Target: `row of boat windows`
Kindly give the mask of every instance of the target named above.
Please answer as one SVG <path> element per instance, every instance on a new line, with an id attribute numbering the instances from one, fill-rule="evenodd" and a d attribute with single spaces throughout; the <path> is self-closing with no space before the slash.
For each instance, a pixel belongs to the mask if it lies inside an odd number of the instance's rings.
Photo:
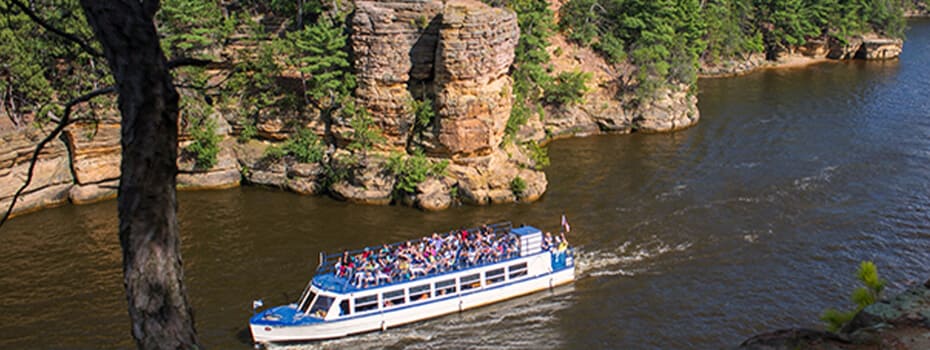
<path id="1" fill-rule="evenodd" d="M 440 281 L 433 284 L 426 284 L 408 288 L 405 294 L 405 289 L 401 289 L 382 293 L 382 304 L 384 308 L 402 305 L 408 302 L 415 302 L 430 299 L 432 289 L 436 290 L 432 296 L 439 297 L 455 293 L 458 286 L 460 292 L 481 287 L 481 272 L 470 275 L 458 277 L 458 285 L 455 279 Z M 527 262 L 510 265 L 506 270 L 502 268 L 491 270 L 484 272 L 486 285 L 503 282 L 508 278 L 513 279 L 527 275 Z M 354 309 L 350 312 L 349 300 L 343 300 L 340 304 L 340 315 L 348 315 L 354 313 L 364 312 L 378 309 L 378 294 L 354 298 Z"/>

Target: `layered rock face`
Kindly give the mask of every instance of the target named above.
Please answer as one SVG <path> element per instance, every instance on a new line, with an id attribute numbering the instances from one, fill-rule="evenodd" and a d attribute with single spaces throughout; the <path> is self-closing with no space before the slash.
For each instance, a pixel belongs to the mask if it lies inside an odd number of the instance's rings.
<path id="1" fill-rule="evenodd" d="M 63 203 L 67 201 L 73 181 L 66 144 L 60 140 L 52 140 L 47 145 L 44 151 L 40 154 L 34 170 L 34 177 L 31 184 L 17 202 L 14 214 L 26 212 Z M 0 214 L 5 213 L 15 193 L 25 182 L 35 146 L 45 136 L 45 132 L 38 130 L 29 129 L 19 132 L 8 132 L 0 137 L 0 195 Z"/>
<path id="2" fill-rule="evenodd" d="M 512 80 L 507 74 L 514 58 L 514 51 L 519 35 L 519 29 L 514 12 L 498 8 L 491 8 L 477 1 L 455 0 L 447 3 L 442 15 L 437 61 L 435 85 L 438 91 L 436 101 L 439 119 L 437 137 L 427 153 L 455 159 L 490 155 L 502 141 L 504 130 L 512 108 Z"/>
<path id="3" fill-rule="evenodd" d="M 90 203 L 115 197 L 118 193 L 121 156 L 120 126 L 118 118 L 104 115 L 98 123 L 76 123 L 65 128 L 60 137 L 48 143 L 36 163 L 35 174 L 31 184 L 20 198 L 13 211 L 14 215 L 71 201 L 76 204 Z M 25 181 L 30 161 L 36 145 L 53 127 L 47 126 L 40 130 L 30 128 L 9 131 L 0 137 L 0 213 L 5 212 L 15 192 Z M 240 180 L 239 169 L 229 144 L 232 140 L 226 140 L 217 158 L 217 164 L 210 169 L 195 169 L 193 160 L 182 152 L 178 160 L 179 169 L 178 184 L 180 188 L 201 189 L 216 189 L 237 186 Z M 228 132 L 228 126 L 216 132 L 225 136 Z M 181 141 L 181 149 L 191 141 Z"/>
<path id="4" fill-rule="evenodd" d="M 352 41 L 359 84 L 356 93 L 359 103 L 367 108 L 384 133 L 389 148 L 421 147 L 429 157 L 452 160 L 447 178 L 428 180 L 417 187 L 417 192 L 409 202 L 425 209 L 443 209 L 451 204 L 454 191 L 466 203 L 482 204 L 537 199 L 546 188 L 545 174 L 539 171 L 522 169 L 499 148 L 512 106 L 512 81 L 508 74 L 519 36 L 515 13 L 471 0 L 453 0 L 447 2 L 425 1 L 358 2 L 354 19 Z M 335 184 L 332 189 L 338 197 L 362 203 L 382 203 L 390 201 L 391 190 L 376 160 L 369 160 L 370 165 L 353 170 L 346 180 Z M 428 95 L 434 97 L 435 120 L 414 136 L 414 116 L 409 106 L 411 101 Z M 529 185 L 525 191 L 515 195 L 510 184 L 518 176 Z"/>
<path id="5" fill-rule="evenodd" d="M 356 92 L 358 102 L 366 107 L 386 137 L 386 144 L 393 148 L 405 147 L 413 125 L 413 116 L 408 107 L 414 97 L 410 91 L 425 92 L 433 76 L 433 68 L 438 37 L 438 16 L 443 8 L 443 2 L 436 0 L 426 1 L 409 0 L 385 2 L 356 1 L 356 12 L 352 20 L 352 35 L 351 39 L 358 86 Z"/>

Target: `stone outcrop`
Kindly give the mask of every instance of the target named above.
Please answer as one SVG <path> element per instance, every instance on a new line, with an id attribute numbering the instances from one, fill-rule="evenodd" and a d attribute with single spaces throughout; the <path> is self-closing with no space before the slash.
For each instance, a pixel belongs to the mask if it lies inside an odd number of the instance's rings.
<path id="1" fill-rule="evenodd" d="M 429 154 L 455 159 L 469 157 L 486 156 L 494 152 L 502 140 L 506 124 L 512 108 L 512 82 L 507 73 L 514 58 L 514 52 L 519 34 L 515 13 L 499 8 L 492 8 L 474 0 L 452 0 L 447 3 L 442 15 L 439 44 L 437 54 L 435 86 L 438 91 L 436 99 L 438 122 L 435 140 L 426 148 Z"/>
<path id="2" fill-rule="evenodd" d="M 93 202 L 105 199 L 113 198 L 117 195 L 120 172 L 121 153 L 120 134 L 120 126 L 117 122 L 105 121 L 98 124 L 85 123 L 72 125 L 64 131 L 64 135 L 71 152 L 71 160 L 75 179 L 75 183 L 70 195 L 72 202 L 80 204 Z"/>
<path id="3" fill-rule="evenodd" d="M 419 185 L 411 198 L 404 198 L 403 202 L 428 210 L 445 209 L 458 199 L 466 203 L 481 204 L 536 200 L 544 192 L 546 185 L 545 174 L 539 171 L 519 168 L 500 148 L 512 105 L 512 80 L 508 75 L 519 36 L 515 13 L 507 9 L 494 8 L 475 0 L 358 2 L 353 24 L 352 42 L 359 83 L 356 93 L 359 103 L 369 110 L 387 138 L 389 149 L 420 147 L 435 161 L 451 159 L 447 177 L 429 179 Z M 333 184 L 333 195 L 347 200 L 366 203 L 385 203 L 391 201 L 393 182 L 376 157 L 352 170 L 346 180 Z M 409 107 L 411 99 L 434 95 L 435 119 L 418 135 L 413 135 L 414 116 Z M 527 184 L 527 190 L 518 198 L 509 184 L 519 175 Z"/>
<path id="4" fill-rule="evenodd" d="M 687 85 L 682 84 L 675 88 L 666 88 L 658 91 L 655 98 L 644 103 L 636 110 L 633 120 L 634 128 L 641 132 L 665 132 L 683 129 L 696 124 L 700 116 L 697 107 L 697 98 L 689 89 Z"/>
<path id="5" fill-rule="evenodd" d="M 33 180 L 18 201 L 14 210 L 14 214 L 27 212 L 64 203 L 68 200 L 69 191 L 74 183 L 69 162 L 67 146 L 60 140 L 55 139 L 50 141 L 40 155 L 35 167 Z M 15 193 L 25 182 L 35 146 L 52 128 L 45 128 L 38 130 L 29 128 L 21 131 L 9 131 L 0 136 L 0 194 L 0 213 L 5 213 Z"/>
<path id="6" fill-rule="evenodd" d="M 426 93 L 428 81 L 432 80 L 436 46 L 439 34 L 438 17 L 443 8 L 442 0 L 405 0 L 401 1 L 357 1 L 355 14 L 352 20 L 351 44 L 353 51 L 357 82 L 356 96 L 360 104 L 366 107 L 384 134 L 387 146 L 394 149 L 405 147 L 414 122 L 409 106 L 414 97 L 410 90 L 416 90 L 420 93 Z M 344 129 L 347 125 L 339 125 Z"/>
<path id="7" fill-rule="evenodd" d="M 755 336 L 742 343 L 738 348 L 742 350 L 829 350 L 888 349 L 917 350 L 930 349 L 930 284 L 930 279 L 922 285 L 911 288 L 889 299 L 882 300 L 865 308 L 856 315 L 853 320 L 837 333 L 806 329 L 792 329 L 776 331 Z"/>

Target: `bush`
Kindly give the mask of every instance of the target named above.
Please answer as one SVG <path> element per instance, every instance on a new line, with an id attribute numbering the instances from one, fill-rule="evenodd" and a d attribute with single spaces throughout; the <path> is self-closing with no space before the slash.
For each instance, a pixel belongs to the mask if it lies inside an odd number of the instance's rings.
<path id="1" fill-rule="evenodd" d="M 516 176 L 511 182 L 510 186 L 512 191 L 515 195 L 519 197 L 526 191 L 527 187 L 527 183 L 520 176 Z"/>
<path id="2" fill-rule="evenodd" d="M 851 296 L 851 301 L 856 305 L 853 309 L 846 311 L 842 311 L 830 308 L 824 311 L 820 318 L 826 323 L 827 327 L 830 331 L 836 332 L 855 317 L 856 314 L 866 307 L 878 301 L 885 285 L 885 281 L 880 278 L 878 274 L 877 268 L 873 262 L 869 261 L 863 261 L 860 264 L 856 277 L 864 285 L 855 289 Z"/>
<path id="3" fill-rule="evenodd" d="M 424 181 L 431 176 L 445 176 L 448 165 L 448 160 L 443 160 L 439 162 L 434 162 L 427 159 L 422 151 L 417 151 L 410 157 L 398 152 L 392 153 L 387 160 L 387 169 L 396 177 L 397 181 L 395 185 L 395 193 L 400 194 L 414 194 L 416 191 L 416 186 Z"/>
<path id="4" fill-rule="evenodd" d="M 258 132 L 257 128 L 254 121 L 251 118 L 243 117 L 239 119 L 239 123 L 241 127 L 237 140 L 240 143 L 245 143 L 257 136 Z"/>
<path id="5" fill-rule="evenodd" d="M 316 134 L 305 128 L 300 128 L 296 134 L 283 145 L 283 149 L 286 154 L 294 156 L 299 162 L 306 163 L 314 163 L 322 161 L 325 151 L 324 147 Z"/>
<path id="6" fill-rule="evenodd" d="M 548 103 L 560 105 L 572 105 L 584 102 L 584 96 L 589 90 L 587 83 L 592 77 L 591 73 L 576 71 L 562 72 L 552 81 L 545 86 L 544 100 Z"/>
<path id="7" fill-rule="evenodd" d="M 211 169 L 216 163 L 219 150 L 219 143 L 222 138 L 216 134 L 217 127 L 216 122 L 212 119 L 206 117 L 193 120 L 191 125 L 189 131 L 194 141 L 184 149 L 195 155 L 195 167 L 201 169 Z"/>
<path id="8" fill-rule="evenodd" d="M 536 170 L 540 170 L 550 165 L 550 161 L 547 149 L 538 145 L 535 141 L 531 141 L 524 144 L 524 148 L 528 151 L 528 155 L 530 159 L 534 161 L 534 167 Z"/>
<path id="9" fill-rule="evenodd" d="M 343 107 L 342 113 L 351 118 L 349 123 L 352 130 L 349 136 L 352 141 L 347 147 L 351 151 L 367 151 L 371 149 L 373 145 L 383 142 L 384 138 L 379 127 L 374 122 L 365 108 L 358 108 L 351 102 L 346 102 Z"/>
<path id="10" fill-rule="evenodd" d="M 427 97 L 422 100 L 410 100 L 409 107 L 413 112 L 417 127 L 424 128 L 430 124 L 434 118 L 436 114 L 433 107 L 433 100 Z"/>
<path id="11" fill-rule="evenodd" d="M 272 145 L 265 149 L 263 156 L 268 159 L 277 160 L 282 158 L 286 155 L 286 151 L 280 146 L 276 145 Z"/>

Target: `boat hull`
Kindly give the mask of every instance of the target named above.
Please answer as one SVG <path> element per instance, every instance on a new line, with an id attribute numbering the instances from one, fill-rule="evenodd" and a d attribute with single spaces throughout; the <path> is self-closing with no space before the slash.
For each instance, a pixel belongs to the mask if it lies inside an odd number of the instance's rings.
<path id="1" fill-rule="evenodd" d="M 450 295 L 408 305 L 381 312 L 331 321 L 313 323 L 302 325 L 282 325 L 272 326 L 254 322 L 249 325 L 255 343 L 267 343 L 290 342 L 330 339 L 356 334 L 387 329 L 452 313 L 459 312 L 571 283 L 574 279 L 574 266 L 568 266 L 562 269 L 522 279 L 484 286 L 477 289 L 463 291 Z"/>

